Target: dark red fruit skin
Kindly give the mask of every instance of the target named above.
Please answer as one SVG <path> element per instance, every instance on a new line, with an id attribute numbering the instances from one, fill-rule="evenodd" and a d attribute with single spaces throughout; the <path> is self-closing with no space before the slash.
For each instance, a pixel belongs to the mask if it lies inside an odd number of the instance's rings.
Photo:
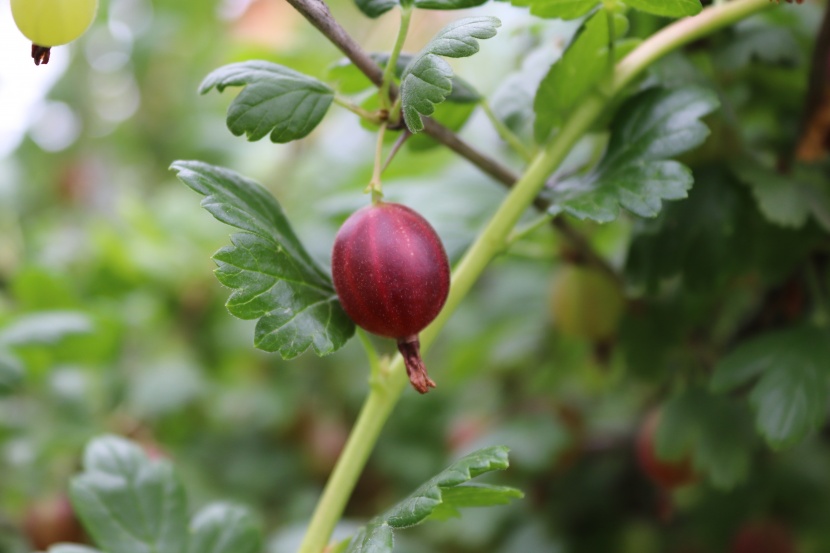
<path id="1" fill-rule="evenodd" d="M 673 461 L 663 460 L 657 457 L 654 440 L 659 422 L 660 411 L 652 411 L 645 418 L 638 433 L 636 446 L 638 463 L 644 474 L 659 487 L 668 491 L 692 483 L 696 480 L 696 475 L 689 458 Z"/>
<path id="2" fill-rule="evenodd" d="M 730 553 L 796 553 L 796 547 L 792 536 L 788 528 L 781 523 L 771 520 L 760 520 L 743 525 L 735 536 L 730 549 Z"/>
<path id="3" fill-rule="evenodd" d="M 83 528 L 75 515 L 67 495 L 59 495 L 34 502 L 26 509 L 23 520 L 23 529 L 32 546 L 38 551 L 46 551 L 51 545 L 62 542 L 71 543 L 82 543 L 86 540 Z"/>
<path id="4" fill-rule="evenodd" d="M 333 248 L 332 265 L 334 285 L 344 310 L 357 325 L 375 334 L 399 340 L 415 336 L 437 316 L 445 303 L 449 291 L 450 271 L 447 255 L 438 235 L 425 219 L 413 210 L 400 204 L 380 202 L 360 209 L 348 218 L 337 234 Z"/>

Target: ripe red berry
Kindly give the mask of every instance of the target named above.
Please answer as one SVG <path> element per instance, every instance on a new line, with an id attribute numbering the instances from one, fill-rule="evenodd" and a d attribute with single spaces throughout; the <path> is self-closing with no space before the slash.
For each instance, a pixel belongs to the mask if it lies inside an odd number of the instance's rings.
<path id="1" fill-rule="evenodd" d="M 337 233 L 333 249 L 332 266 L 334 285 L 344 310 L 357 325 L 375 334 L 395 339 L 404 358 L 411 383 L 422 394 L 436 385 L 428 376 L 420 356 L 418 333 L 436 317 L 444 305 L 449 291 L 450 273 L 448 258 L 438 235 L 425 219 L 412 209 L 396 203 L 379 202 L 356 211 L 345 223 Z"/>
<path id="2" fill-rule="evenodd" d="M 696 480 L 696 475 L 689 457 L 685 457 L 679 460 L 668 460 L 660 459 L 657 455 L 655 445 L 655 436 L 660 418 L 659 411 L 653 411 L 646 416 L 637 437 L 637 457 L 640 467 L 646 476 L 662 489 L 671 490 L 692 483 Z"/>
<path id="3" fill-rule="evenodd" d="M 75 543 L 82 543 L 85 537 L 83 529 L 75 514 L 68 498 L 64 493 L 53 497 L 36 501 L 29 505 L 24 515 L 23 522 L 23 529 L 31 544 L 38 551 L 46 551 L 51 545 L 62 542 Z"/>

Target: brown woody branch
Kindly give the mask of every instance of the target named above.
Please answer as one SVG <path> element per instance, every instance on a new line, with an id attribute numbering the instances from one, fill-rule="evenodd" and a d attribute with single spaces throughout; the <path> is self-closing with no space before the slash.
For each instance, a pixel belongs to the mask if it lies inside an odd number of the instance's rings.
<path id="1" fill-rule="evenodd" d="M 383 70 L 375 61 L 348 33 L 334 18 L 327 4 L 322 0 L 287 0 L 291 5 L 336 46 L 375 86 L 380 87 L 383 80 Z M 424 132 L 428 135 L 464 158 L 497 181 L 509 188 L 518 180 L 518 175 L 497 161 L 479 151 L 463 140 L 455 133 L 431 118 L 424 117 Z M 620 283 L 619 276 L 606 260 L 596 253 L 586 238 L 563 218 L 558 217 L 553 220 L 553 227 L 565 237 L 579 254 L 579 261 L 596 268 Z M 541 198 L 537 198 L 533 205 L 541 211 L 546 211 L 550 203 Z M 399 91 L 395 83 L 390 84 L 390 98 L 394 100 Z"/>

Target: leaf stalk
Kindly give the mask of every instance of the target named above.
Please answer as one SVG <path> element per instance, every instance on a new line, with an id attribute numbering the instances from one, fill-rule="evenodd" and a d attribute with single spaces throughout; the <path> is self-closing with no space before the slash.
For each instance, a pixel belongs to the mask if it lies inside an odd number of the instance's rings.
<path id="1" fill-rule="evenodd" d="M 396 40 L 385 67 L 380 88 L 380 103 L 383 109 L 390 109 L 393 103 L 390 97 L 390 87 L 394 79 L 398 60 L 407 36 L 410 24 L 412 8 L 408 5 L 401 5 L 401 20 L 399 29 Z"/>

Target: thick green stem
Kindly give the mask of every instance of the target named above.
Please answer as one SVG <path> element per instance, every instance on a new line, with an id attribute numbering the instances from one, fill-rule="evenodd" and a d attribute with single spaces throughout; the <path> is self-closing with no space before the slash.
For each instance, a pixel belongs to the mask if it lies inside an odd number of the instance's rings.
<path id="1" fill-rule="evenodd" d="M 576 143 L 599 117 L 607 105 L 608 98 L 597 93 L 589 96 L 576 108 L 557 135 L 533 160 L 454 271 L 449 296 L 442 312 L 420 335 L 422 354 L 427 351 L 442 328 L 493 258 L 504 250 L 508 235 L 543 187 L 546 181 Z M 379 380 L 374 381 L 368 397 L 315 511 L 299 553 L 321 553 L 325 548 L 380 433 L 388 417 L 408 382 L 402 359 L 398 354 Z M 616 66 L 610 91 L 616 95 L 653 62 L 667 53 L 689 42 L 766 8 L 769 0 L 737 0 L 723 6 L 705 10 L 700 15 L 672 24 L 648 39 Z"/>
<path id="2" fill-rule="evenodd" d="M 407 36 L 411 18 L 411 7 L 407 6 L 401 6 L 401 23 L 397 37 L 383 73 L 383 78 L 380 90 L 380 101 L 383 108 L 389 109 L 391 102 L 389 96 L 390 87 L 394 77 L 398 59 Z"/>

